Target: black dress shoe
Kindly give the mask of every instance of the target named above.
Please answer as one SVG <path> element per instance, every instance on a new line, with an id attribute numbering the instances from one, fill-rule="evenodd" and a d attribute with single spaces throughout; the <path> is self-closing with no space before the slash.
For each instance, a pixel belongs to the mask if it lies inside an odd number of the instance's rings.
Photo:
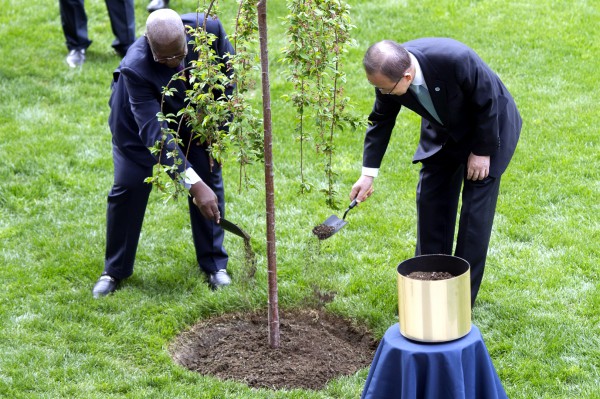
<path id="1" fill-rule="evenodd" d="M 115 291 L 120 281 L 108 275 L 102 275 L 98 280 L 94 286 L 92 292 L 94 298 L 98 298 L 106 296 Z"/>
<path id="2" fill-rule="evenodd" d="M 150 13 L 160 9 L 167 8 L 169 3 L 169 0 L 151 0 L 147 7 L 147 11 L 150 12 Z"/>

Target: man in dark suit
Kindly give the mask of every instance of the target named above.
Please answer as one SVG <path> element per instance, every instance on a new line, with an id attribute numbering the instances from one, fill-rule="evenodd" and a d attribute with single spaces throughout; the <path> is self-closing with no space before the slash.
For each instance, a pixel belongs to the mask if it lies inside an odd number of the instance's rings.
<path id="1" fill-rule="evenodd" d="M 84 5 L 84 0 L 59 0 L 59 4 L 62 28 L 66 41 L 66 45 L 69 51 L 66 60 L 67 64 L 73 68 L 80 66 L 84 63 L 86 50 L 92 43 L 88 36 L 87 16 Z M 135 40 L 135 31 L 134 0 L 105 0 L 111 25 L 112 32 L 115 36 L 112 46 L 118 55 L 123 57 L 129 48 Z"/>
<path id="2" fill-rule="evenodd" d="M 363 62 L 369 82 L 375 86 L 375 103 L 369 118 L 370 125 L 365 134 L 362 175 L 351 189 L 350 198 L 363 201 L 370 196 L 398 114 L 403 105 L 422 116 L 420 139 L 412 163 L 422 163 L 417 190 L 417 235 L 416 254 L 452 254 L 457 211 L 462 188 L 462 203 L 455 251 L 454 255 L 466 259 L 471 267 L 471 300 L 473 305 L 482 280 L 498 194 L 501 176 L 507 167 L 515 150 L 520 133 L 522 121 L 513 98 L 499 78 L 472 49 L 455 40 L 443 38 L 423 38 L 400 44 L 388 40 L 376 43 L 367 50 Z"/>
<path id="3" fill-rule="evenodd" d="M 157 120 L 157 112 L 176 114 L 186 106 L 184 99 L 186 84 L 182 79 L 174 82 L 169 86 L 178 90 L 173 96 L 164 96 L 164 103 L 161 109 L 163 87 L 167 86 L 174 74 L 197 58 L 183 24 L 195 27 L 203 25 L 204 18 L 202 14 L 188 14 L 181 16 L 171 9 L 161 9 L 149 15 L 146 26 L 146 34 L 133 44 L 115 72 L 109 104 L 111 108 L 109 123 L 112 135 L 114 170 L 114 184 L 108 196 L 107 221 L 107 241 L 104 271 L 92 290 L 94 297 L 104 296 L 114 291 L 121 280 L 131 275 L 145 211 L 152 186 L 143 180 L 152 175 L 152 168 L 157 161 L 148 148 L 161 140 L 164 123 Z M 183 144 L 179 147 L 167 138 L 164 151 L 177 150 L 182 161 L 178 169 L 190 194 L 188 201 L 193 239 L 198 265 L 208 276 L 210 285 L 214 288 L 230 285 L 231 280 L 226 271 L 228 256 L 223 246 L 224 232 L 218 223 L 224 208 L 224 190 L 220 165 L 209 157 L 206 145 L 192 139 L 192 133 L 184 121 L 179 130 Z M 220 22 L 209 18 L 206 22 L 206 30 L 218 37 L 211 45 L 224 64 L 228 55 L 235 53 Z M 231 94 L 233 88 L 228 87 L 225 94 Z M 163 155 L 161 159 L 164 163 L 167 157 Z M 177 123 L 170 128 L 177 129 Z"/>

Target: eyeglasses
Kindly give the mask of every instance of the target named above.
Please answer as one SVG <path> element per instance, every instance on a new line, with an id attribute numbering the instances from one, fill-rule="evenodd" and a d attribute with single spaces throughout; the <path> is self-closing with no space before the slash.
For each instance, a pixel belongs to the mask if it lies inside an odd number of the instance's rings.
<path id="1" fill-rule="evenodd" d="M 147 40 L 153 56 L 154 61 L 160 63 L 167 63 L 171 61 L 178 60 L 180 61 L 187 56 L 188 52 L 187 44 L 185 47 L 184 53 L 173 56 L 167 57 L 157 57 L 150 40 L 149 41 L 146 35 Z"/>
<path id="2" fill-rule="evenodd" d="M 185 53 L 178 55 L 169 57 L 159 58 L 158 58 L 153 54 L 154 61 L 160 63 L 166 63 L 173 60 L 181 60 L 187 56 L 187 50 Z"/>
<path id="3" fill-rule="evenodd" d="M 388 91 L 382 88 L 380 88 L 376 86 L 375 87 L 381 94 L 386 95 L 390 95 L 394 91 L 401 79 L 398 79 L 395 84 L 392 88 L 392 89 Z"/>

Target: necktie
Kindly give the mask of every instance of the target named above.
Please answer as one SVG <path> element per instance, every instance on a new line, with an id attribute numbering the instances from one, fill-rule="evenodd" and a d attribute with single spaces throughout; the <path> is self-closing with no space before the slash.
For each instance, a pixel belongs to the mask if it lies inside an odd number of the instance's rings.
<path id="1" fill-rule="evenodd" d="M 431 97 L 428 91 L 425 86 L 419 85 L 411 85 L 410 87 L 416 96 L 419 101 L 428 112 L 440 123 L 442 123 L 438 115 L 432 102 Z"/>

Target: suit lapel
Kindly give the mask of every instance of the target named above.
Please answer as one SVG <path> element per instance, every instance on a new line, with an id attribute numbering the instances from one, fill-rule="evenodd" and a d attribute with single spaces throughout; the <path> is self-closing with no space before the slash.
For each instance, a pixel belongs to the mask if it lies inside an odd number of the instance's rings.
<path id="1" fill-rule="evenodd" d="M 449 120 L 447 101 L 447 93 L 445 81 L 434 77 L 443 76 L 417 48 L 407 47 L 407 50 L 414 55 L 417 59 L 421 68 L 433 104 L 438 115 L 443 123 L 447 124 Z M 433 123 L 437 123 L 437 122 L 418 101 L 411 91 L 411 97 L 417 104 L 422 113 L 430 116 Z"/>
<path id="2" fill-rule="evenodd" d="M 409 90 L 403 97 L 403 105 L 412 110 L 423 117 L 427 118 L 429 120 L 435 121 L 435 120 L 426 109 L 422 105 L 416 96 L 412 91 L 413 90 Z"/>

